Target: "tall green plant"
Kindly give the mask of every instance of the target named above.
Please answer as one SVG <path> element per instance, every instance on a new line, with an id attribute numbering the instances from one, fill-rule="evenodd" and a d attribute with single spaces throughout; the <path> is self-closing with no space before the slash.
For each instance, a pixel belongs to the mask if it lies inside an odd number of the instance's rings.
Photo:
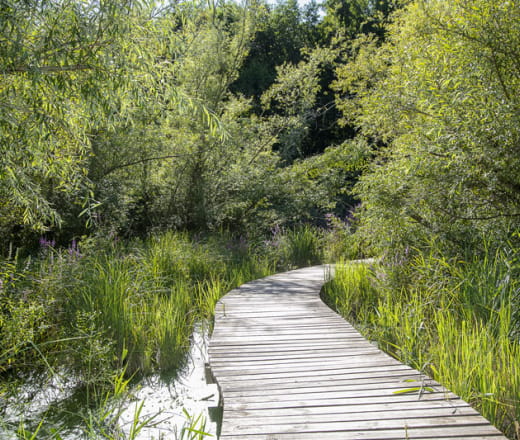
<path id="1" fill-rule="evenodd" d="M 112 183 L 104 180 L 106 175 L 137 163 L 144 164 L 172 157 L 172 152 L 159 148 L 167 133 L 165 120 L 173 113 L 189 114 L 217 138 L 218 124 L 214 114 L 198 96 L 190 96 L 173 78 L 178 75 L 174 61 L 182 50 L 183 41 L 177 39 L 177 30 L 186 28 L 188 12 L 157 6 L 153 1 L 108 1 L 101 3 L 54 1 L 42 5 L 40 1 L 30 0 L 25 2 L 4 1 L 0 13 L 0 62 L 3 66 L 0 76 L 0 152 L 3 158 L 0 171 L 0 234 L 10 238 L 19 238 L 15 231 L 20 227 L 42 231 L 65 225 L 80 230 L 77 218 L 81 213 L 83 224 L 97 220 L 93 209 L 100 206 L 101 188 Z M 155 136 L 146 128 L 154 125 Z M 112 194 L 117 185 L 111 185 Z"/>
<path id="2" fill-rule="evenodd" d="M 423 245 L 432 236 L 450 244 L 459 252 L 473 240 L 475 229 L 497 237 L 497 241 L 505 239 L 509 230 L 518 226 L 519 202 L 517 187 L 520 179 L 516 149 L 519 138 L 520 79 L 518 22 L 520 10 L 515 2 L 497 2 L 490 0 L 424 1 L 412 1 L 394 16 L 394 23 L 388 27 L 388 41 L 383 44 L 372 37 L 359 38 L 352 46 L 353 60 L 338 69 L 338 102 L 346 119 L 358 125 L 361 134 L 371 141 L 376 159 L 357 185 L 357 192 L 362 200 L 360 236 L 380 251 L 390 248 Z"/>
<path id="3" fill-rule="evenodd" d="M 520 344 L 518 338 L 518 322 L 514 317 L 517 308 L 518 276 L 518 265 L 515 248 L 494 252 L 489 249 L 480 256 L 472 256 L 467 260 L 443 258 L 434 245 L 429 254 L 420 253 L 367 270 L 367 266 L 337 265 L 335 278 L 326 289 L 327 301 L 362 331 L 365 336 L 378 342 L 379 346 L 400 360 L 430 375 L 469 402 L 512 438 L 517 434 L 515 424 L 519 414 L 520 398 L 518 383 L 520 376 L 517 366 L 520 360 Z"/>
<path id="4" fill-rule="evenodd" d="M 281 254 L 281 264 L 288 268 L 309 266 L 322 263 L 323 257 L 323 236 L 320 230 L 314 227 L 307 225 L 304 225 L 285 230 L 280 230 L 276 233 L 275 240 L 278 241 L 278 250 Z"/>

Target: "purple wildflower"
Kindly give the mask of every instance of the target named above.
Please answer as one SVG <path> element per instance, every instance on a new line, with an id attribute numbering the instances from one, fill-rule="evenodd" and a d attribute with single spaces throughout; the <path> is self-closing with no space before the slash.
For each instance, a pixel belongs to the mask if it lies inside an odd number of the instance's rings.
<path id="1" fill-rule="evenodd" d="M 41 237 L 39 240 L 40 247 L 45 250 L 47 249 L 54 248 L 55 246 L 55 240 L 48 240 L 44 237 Z"/>
<path id="2" fill-rule="evenodd" d="M 69 248 L 68 249 L 69 256 L 72 258 L 79 258 L 83 255 L 81 255 L 77 241 L 74 239 L 73 239 Z"/>

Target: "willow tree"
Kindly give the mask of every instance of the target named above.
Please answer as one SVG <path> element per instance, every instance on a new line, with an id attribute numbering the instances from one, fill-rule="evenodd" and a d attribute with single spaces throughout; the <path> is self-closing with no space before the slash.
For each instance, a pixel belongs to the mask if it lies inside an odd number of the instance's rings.
<path id="1" fill-rule="evenodd" d="M 171 20 L 171 27 L 176 37 L 175 49 L 170 55 L 174 84 L 220 122 L 221 130 L 216 132 L 208 125 L 204 111 L 197 114 L 170 109 L 162 116 L 147 119 L 111 134 L 97 134 L 95 165 L 91 169 L 104 172 L 93 179 L 104 202 L 102 212 L 108 215 L 117 230 L 131 234 L 146 233 L 155 228 L 179 228 L 203 231 L 225 227 L 269 230 L 273 223 L 290 222 L 312 215 L 312 209 L 330 209 L 329 191 L 317 190 L 315 182 L 328 180 L 322 177 L 308 177 L 304 163 L 291 168 L 284 167 L 303 155 L 298 150 L 320 110 L 315 111 L 322 70 L 333 63 L 334 51 L 324 49 L 308 50 L 299 64 L 285 64 L 278 69 L 278 78 L 263 98 L 265 114 L 259 114 L 254 101 L 235 92 L 232 86 L 239 76 L 264 16 L 264 6 L 247 2 L 243 4 L 223 1 L 215 5 L 185 4 L 171 18 L 181 16 L 182 20 Z M 316 165 L 310 174 L 316 175 Z"/>
<path id="2" fill-rule="evenodd" d="M 93 196 L 87 173 L 87 159 L 92 153 L 92 140 L 96 132 L 109 130 L 122 124 L 131 124 L 139 107 L 153 105 L 157 108 L 178 98 L 174 84 L 168 82 L 169 62 L 158 56 L 172 40 L 173 36 L 164 34 L 159 24 L 161 11 L 146 1 L 121 1 L 81 2 L 61 0 L 47 1 L 36 0 L 20 1 L 2 1 L 0 9 L 0 229 L 5 237 L 14 229 L 24 227 L 41 231 L 60 224 L 63 218 L 58 205 L 64 197 L 72 204 L 79 204 L 88 210 L 92 206 Z"/>
<path id="3" fill-rule="evenodd" d="M 520 224 L 520 93 L 520 8 L 517 1 L 459 0 L 450 2 L 418 0 L 410 4 L 395 17 L 395 22 L 389 29 L 388 42 L 382 45 L 369 36 L 356 41 L 354 60 L 339 70 L 338 89 L 344 97 L 339 98 L 345 117 L 356 122 L 362 133 L 375 147 L 376 159 L 357 187 L 363 201 L 362 228 L 379 249 L 385 249 L 388 245 L 416 243 L 424 238 L 436 237 L 459 248 L 471 241 L 479 230 L 498 240 Z"/>
<path id="4" fill-rule="evenodd" d="M 155 52 L 169 74 L 160 82 L 177 92 L 177 103 L 163 97 L 164 106 L 142 105 L 137 109 L 132 124 L 121 125 L 116 131 L 97 133 L 94 145 L 96 154 L 89 167 L 98 195 L 105 204 L 101 211 L 117 230 L 131 234 L 148 232 L 153 227 L 172 227 L 194 229 L 206 229 L 218 223 L 232 190 L 224 181 L 249 160 L 249 152 L 255 150 L 257 143 L 263 142 L 263 126 L 261 122 L 255 126 L 249 123 L 249 101 L 231 93 L 230 86 L 237 78 L 256 28 L 258 8 L 249 2 L 242 3 L 224 2 L 189 2 L 180 4 L 162 17 L 160 28 L 169 39 L 163 52 Z"/>

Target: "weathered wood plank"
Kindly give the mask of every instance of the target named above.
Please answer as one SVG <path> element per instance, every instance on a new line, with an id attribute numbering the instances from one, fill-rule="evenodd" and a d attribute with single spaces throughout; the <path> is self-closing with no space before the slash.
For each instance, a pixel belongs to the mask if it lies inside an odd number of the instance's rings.
<path id="1" fill-rule="evenodd" d="M 419 375 L 413 376 L 407 373 L 403 374 L 385 375 L 380 377 L 368 376 L 358 376 L 346 378 L 331 377 L 325 376 L 318 379 L 314 378 L 297 378 L 300 380 L 290 379 L 279 383 L 268 381 L 260 381 L 256 380 L 250 381 L 232 382 L 221 385 L 227 394 L 231 397 L 233 393 L 245 391 L 252 395 L 256 392 L 266 393 L 277 392 L 281 393 L 290 392 L 298 392 L 302 389 L 309 388 L 321 388 L 326 389 L 329 387 L 350 387 L 353 389 L 366 389 L 382 387 L 402 387 L 409 384 L 410 387 L 423 385 L 422 379 Z M 408 379 L 411 382 L 403 382 Z M 432 384 L 426 383 L 427 386 Z"/>
<path id="2" fill-rule="evenodd" d="M 467 427 L 484 426 L 488 423 L 478 414 L 461 416 L 444 416 L 440 415 L 430 418 L 423 417 L 383 419 L 355 420 L 327 422 L 322 421 L 314 422 L 306 422 L 297 424 L 284 422 L 282 423 L 278 422 L 271 424 L 266 423 L 254 425 L 248 424 L 246 420 L 228 423 L 228 431 L 230 434 L 239 433 L 244 435 L 249 434 L 256 434 L 260 432 L 269 433 L 288 433 L 297 432 L 301 433 L 312 432 L 364 431 L 373 430 L 398 430 L 408 426 L 409 429 L 445 427 Z"/>
<path id="3" fill-rule="evenodd" d="M 294 387 L 286 389 L 266 389 L 262 386 L 255 389 L 249 389 L 236 391 L 230 390 L 226 390 L 226 396 L 230 398 L 243 397 L 254 398 L 266 396 L 272 398 L 278 395 L 286 396 L 297 395 L 307 395 L 317 392 L 351 392 L 356 391 L 364 393 L 376 390 L 383 394 L 397 394 L 401 392 L 405 393 L 405 390 L 410 390 L 411 388 L 426 389 L 430 386 L 419 381 L 411 382 L 380 382 L 376 384 L 371 383 L 365 384 L 358 384 L 356 380 L 352 382 L 338 383 L 325 382 L 318 386 L 306 386 Z M 445 391 L 445 389 L 440 387 L 431 387 L 438 391 Z M 416 393 L 411 391 L 410 394 Z M 421 391 L 416 391 L 417 394 Z"/>
<path id="4" fill-rule="evenodd" d="M 365 413 L 374 414 L 378 414 L 382 412 L 407 412 L 410 410 L 417 410 L 426 411 L 433 408 L 437 408 L 446 415 L 450 415 L 457 414 L 460 409 L 469 408 L 466 402 L 459 399 L 451 401 L 432 401 L 424 402 L 418 406 L 416 404 L 417 400 L 412 400 L 407 402 L 381 403 L 373 403 L 345 406 L 323 406 L 296 408 L 270 409 L 258 409 L 238 410 L 224 409 L 224 415 L 227 415 L 226 420 L 234 420 L 242 417 L 247 418 L 262 418 L 266 420 L 275 417 L 279 420 L 283 421 L 286 417 L 297 416 L 320 416 L 330 414 L 343 414 L 347 420 L 353 414 Z"/>
<path id="5" fill-rule="evenodd" d="M 370 355 L 377 354 L 376 349 L 353 348 L 352 352 L 344 353 L 338 353 L 337 351 L 325 350 L 314 350 L 295 352 L 289 354 L 276 352 L 270 355 L 266 361 L 266 355 L 256 355 L 252 353 L 248 356 L 242 356 L 238 353 L 223 355 L 212 355 L 212 365 L 220 365 L 221 363 L 227 365 L 231 362 L 240 366 L 247 365 L 266 364 L 279 365 L 296 362 L 303 360 L 319 360 L 320 358 L 327 359 L 342 358 L 347 359 L 362 355 Z"/>
<path id="6" fill-rule="evenodd" d="M 230 358 L 234 356 L 238 356 L 246 358 L 251 356 L 262 357 L 267 353 L 272 353 L 273 356 L 284 356 L 289 357 L 292 355 L 311 353 L 319 354 L 320 353 L 334 353 L 341 355 L 343 352 L 337 349 L 339 348 L 347 353 L 351 350 L 356 351 L 366 349 L 364 345 L 360 345 L 358 342 L 352 341 L 353 342 L 342 344 L 312 344 L 286 345 L 278 344 L 274 346 L 261 347 L 255 346 L 250 347 L 241 345 L 233 346 L 212 347 L 209 351 L 212 359 L 223 358 Z M 277 348 L 277 350 L 272 349 Z"/>
<path id="7" fill-rule="evenodd" d="M 299 326 L 292 326 L 289 328 L 277 328 L 274 326 L 265 326 L 261 328 L 242 329 L 244 328 L 235 329 L 232 327 L 226 331 L 220 329 L 213 334 L 214 338 L 234 336 L 249 337 L 259 336 L 292 335 L 301 335 L 324 334 L 330 334 L 330 332 L 345 334 L 349 336 L 357 336 L 357 332 L 353 329 L 338 326 L 334 327 L 325 325 L 319 326 L 318 325 L 305 327 Z"/>
<path id="8" fill-rule="evenodd" d="M 364 397 L 359 396 L 350 398 L 321 398 L 316 399 L 308 398 L 303 398 L 299 400 L 281 401 L 253 402 L 238 398 L 230 402 L 225 403 L 226 407 L 231 410 L 262 409 L 305 408 L 309 408 L 317 406 L 343 406 L 372 404 L 387 403 L 389 400 L 389 396 L 380 396 Z M 415 402 L 417 406 L 421 406 L 421 402 L 428 401 L 447 401 L 446 397 L 444 393 L 428 393 L 419 400 L 417 396 L 401 395 L 392 396 L 390 402 Z M 455 396 L 451 395 L 451 400 L 457 399 Z"/>
<path id="9" fill-rule="evenodd" d="M 402 427 L 398 429 L 390 430 L 349 431 L 329 432 L 291 433 L 233 435 L 225 434 L 221 435 L 220 440 L 403 440 L 407 439 L 412 440 L 438 440 L 442 439 L 457 440 L 505 440 L 505 437 L 490 425 L 482 425 L 474 427 L 460 426 L 453 426 L 432 428 L 418 428 Z"/>
<path id="10" fill-rule="evenodd" d="M 236 382 L 246 380 L 260 379 L 264 380 L 283 379 L 303 377 L 311 378 L 320 378 L 325 375 L 329 376 L 334 381 L 334 376 L 338 379 L 342 377 L 347 378 L 351 375 L 361 374 L 365 377 L 370 374 L 377 373 L 386 373 L 390 370 L 407 371 L 411 370 L 399 365 L 381 365 L 373 366 L 368 364 L 358 368 L 347 369 L 343 368 L 320 369 L 303 371 L 288 371 L 280 370 L 277 372 L 251 374 L 232 372 L 228 375 L 220 375 L 219 377 L 221 382 Z"/>
<path id="11" fill-rule="evenodd" d="M 277 364 L 272 362 L 258 363 L 258 365 L 251 364 L 247 365 L 239 364 L 227 365 L 224 363 L 214 363 L 213 370 L 222 374 L 227 372 L 231 373 L 244 374 L 278 373 L 282 367 L 286 372 L 305 372 L 312 370 L 322 372 L 330 370 L 340 370 L 361 367 L 371 367 L 374 362 L 379 362 L 383 365 L 393 365 L 393 362 L 388 360 L 376 353 L 359 356 L 354 356 L 350 358 L 341 358 L 306 360 L 301 359 L 297 362 L 286 362 L 281 364 Z"/>
<path id="12" fill-rule="evenodd" d="M 447 392 L 425 392 L 420 397 L 420 392 L 396 394 L 394 394 L 395 390 L 389 389 L 370 389 L 354 391 L 355 390 L 326 390 L 320 389 L 304 393 L 288 393 L 280 395 L 273 394 L 267 395 L 237 395 L 233 396 L 233 402 L 229 404 L 228 408 L 233 409 L 234 405 L 239 406 L 248 405 L 252 408 L 263 408 L 305 406 L 310 406 L 322 404 L 329 401 L 331 406 L 337 404 L 336 400 L 341 399 L 341 405 L 351 405 L 361 404 L 372 401 L 398 402 L 405 401 L 418 401 L 446 399 L 449 398 L 456 399 L 456 396 Z M 304 405 L 299 404 L 304 401 Z"/>
<path id="13" fill-rule="evenodd" d="M 318 295 L 324 281 L 325 267 L 315 267 L 279 274 L 246 284 L 230 292 L 217 304 L 214 330 L 209 347 L 210 364 L 221 390 L 224 406 L 221 439 L 232 440 L 302 440 L 363 439 L 368 440 L 427 439 L 504 440 L 503 435 L 466 403 L 434 381 L 383 353 L 363 338 L 354 328 L 326 306 Z"/>
<path id="14" fill-rule="evenodd" d="M 381 420 L 404 419 L 415 419 L 439 417 L 446 417 L 446 409 L 436 407 L 419 409 L 407 407 L 388 409 L 359 412 L 353 412 L 347 413 L 340 411 L 335 413 L 331 412 L 308 414 L 298 414 L 278 416 L 279 415 L 268 416 L 260 414 L 256 417 L 254 412 L 250 412 L 245 416 L 241 416 L 240 413 L 225 411 L 223 414 L 231 419 L 231 425 L 244 425 L 248 426 L 265 425 L 277 425 L 288 424 L 292 425 L 309 423 L 328 422 L 360 421 Z M 462 406 L 454 409 L 453 414 L 459 416 L 474 416 L 479 414 L 474 409 L 466 406 Z"/>

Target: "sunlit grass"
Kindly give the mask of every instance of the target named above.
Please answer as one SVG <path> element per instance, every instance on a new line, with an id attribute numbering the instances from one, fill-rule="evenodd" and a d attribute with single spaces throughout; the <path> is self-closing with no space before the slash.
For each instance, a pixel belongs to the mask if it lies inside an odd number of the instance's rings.
<path id="1" fill-rule="evenodd" d="M 77 407 L 78 414 L 87 410 L 82 429 L 98 438 L 124 438 L 117 431 L 117 409 L 115 405 L 122 394 L 113 390 L 118 383 L 156 372 L 170 378 L 184 365 L 195 326 L 210 330 L 216 302 L 228 291 L 240 284 L 275 273 L 281 258 L 279 253 L 257 248 L 242 238 L 238 239 L 226 234 L 206 238 L 192 237 L 185 233 L 167 232 L 142 240 L 121 243 L 110 239 L 88 239 L 77 249 L 54 249 L 47 245 L 36 258 L 24 259 L 14 255 L 0 262 L 0 343 L 0 374 L 0 394 L 21 407 L 28 404 L 18 392 L 28 378 L 36 379 L 38 388 L 43 387 L 56 375 L 85 394 L 85 408 Z M 0 425 L 20 438 L 59 438 L 59 431 L 52 420 L 21 422 L 17 428 L 9 422 L 7 427 L 0 416 Z M 200 419 L 195 418 L 183 433 L 184 438 L 201 438 Z M 133 438 L 146 421 L 138 416 L 129 438 Z"/>
<path id="2" fill-rule="evenodd" d="M 372 264 L 341 264 L 336 266 L 335 279 L 327 286 L 324 294 L 328 303 L 357 327 L 367 338 L 377 341 L 379 346 L 403 362 L 429 374 L 473 405 L 487 418 L 512 438 L 517 438 L 520 415 L 520 347 L 518 337 L 518 292 L 520 288 L 516 260 L 506 251 L 489 255 L 472 257 L 468 260 L 448 260 L 425 254 L 418 254 L 406 265 L 392 267 Z M 390 271 L 407 271 L 402 278 L 414 280 L 409 284 L 395 283 L 396 275 Z"/>
<path id="3" fill-rule="evenodd" d="M 13 257 L 0 261 L 0 298 L 2 307 L 0 337 L 2 344 L 0 355 L 1 390 L 14 398 L 27 377 L 40 378 L 42 387 L 57 374 L 86 395 L 87 407 L 97 408 L 102 412 L 88 411 L 85 427 L 87 433 L 96 432 L 99 438 L 118 438 L 117 426 L 112 423 L 118 408 L 110 407 L 118 399 L 111 390 L 117 383 L 114 378 L 135 380 L 150 373 L 159 373 L 171 378 L 184 364 L 195 327 L 211 331 L 215 305 L 224 294 L 243 283 L 296 267 L 321 263 L 323 238 L 319 230 L 304 226 L 296 229 L 279 231 L 271 240 L 259 238 L 251 242 L 244 238 L 224 234 L 205 237 L 192 237 L 185 233 L 171 232 L 154 235 L 145 240 L 122 242 L 110 238 L 88 239 L 71 249 L 55 249 L 46 243 L 37 257 L 30 259 Z M 49 434 L 48 438 L 59 439 L 59 431 L 52 438 L 53 421 L 46 421 L 40 426 L 32 420 L 25 424 L 20 424 L 17 435 L 24 439 Z M 183 433 L 189 438 L 200 438 L 202 430 L 195 427 Z M 137 416 L 134 432 L 139 430 L 144 420 Z M 193 419 L 193 424 L 200 425 L 201 420 Z"/>
<path id="4" fill-rule="evenodd" d="M 195 323 L 207 322 L 212 318 L 215 304 L 222 295 L 243 282 L 272 273 L 274 267 L 263 258 L 252 254 L 240 261 L 232 259 L 225 248 L 219 248 L 215 242 L 192 242 L 186 234 L 167 233 L 152 238 L 144 243 L 135 243 L 111 254 L 96 254 L 85 259 L 79 280 L 67 292 L 67 308 L 71 317 L 79 310 L 93 314 L 98 324 L 116 344 L 116 353 L 124 349 L 128 352 L 125 363 L 128 372 L 143 374 L 156 370 L 171 370 L 180 366 L 190 345 L 190 339 Z"/>

